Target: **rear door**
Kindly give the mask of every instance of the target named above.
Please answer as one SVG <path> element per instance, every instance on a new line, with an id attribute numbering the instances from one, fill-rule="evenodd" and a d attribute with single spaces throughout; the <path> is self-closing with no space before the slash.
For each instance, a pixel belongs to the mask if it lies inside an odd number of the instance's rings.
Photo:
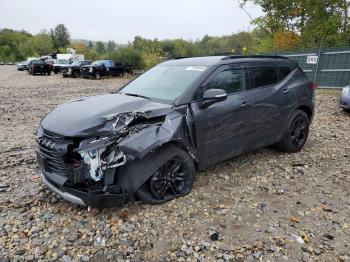
<path id="1" fill-rule="evenodd" d="M 252 148 L 258 148 L 276 143 L 280 139 L 281 131 L 282 133 L 285 118 L 288 117 L 288 112 L 295 102 L 295 97 L 294 90 L 288 88 L 288 82 L 286 79 L 291 71 L 289 68 L 282 68 L 278 67 L 273 63 L 264 62 L 259 64 L 253 64 L 248 67 L 250 82 L 250 95 L 249 95 L 252 113 L 251 122 L 251 126 Z"/>
<path id="2" fill-rule="evenodd" d="M 191 105 L 194 117 L 197 149 L 202 167 L 211 165 L 236 155 L 240 154 L 243 150 L 244 144 L 250 139 L 246 134 L 249 124 L 249 114 L 250 110 L 247 102 L 248 82 L 247 73 L 244 65 L 236 66 L 226 66 L 219 67 L 207 80 L 206 80 L 198 91 Z M 201 108 L 202 98 L 204 92 L 210 89 L 224 89 L 228 95 L 227 100 L 213 104 L 206 108 Z"/>

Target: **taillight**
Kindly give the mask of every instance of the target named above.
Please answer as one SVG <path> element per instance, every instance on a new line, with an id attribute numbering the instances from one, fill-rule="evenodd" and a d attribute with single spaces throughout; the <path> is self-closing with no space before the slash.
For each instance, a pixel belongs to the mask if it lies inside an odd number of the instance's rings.
<path id="1" fill-rule="evenodd" d="M 312 81 L 309 85 L 309 88 L 313 91 L 315 91 L 317 88 L 317 84 L 316 83 Z"/>

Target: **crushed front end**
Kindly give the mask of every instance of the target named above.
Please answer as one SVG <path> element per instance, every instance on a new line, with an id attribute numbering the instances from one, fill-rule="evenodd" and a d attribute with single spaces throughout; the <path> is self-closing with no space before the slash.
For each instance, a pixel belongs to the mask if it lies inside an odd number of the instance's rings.
<path id="1" fill-rule="evenodd" d="M 61 136 L 39 128 L 37 139 L 37 156 L 41 171 L 43 182 L 52 190 L 60 195 L 65 199 L 69 201 L 77 204 L 100 208 L 117 206 L 121 206 L 128 200 L 128 192 L 120 186 L 116 185 L 117 168 L 125 164 L 127 160 L 127 156 L 118 149 L 118 137 L 102 138 L 70 138 Z"/>

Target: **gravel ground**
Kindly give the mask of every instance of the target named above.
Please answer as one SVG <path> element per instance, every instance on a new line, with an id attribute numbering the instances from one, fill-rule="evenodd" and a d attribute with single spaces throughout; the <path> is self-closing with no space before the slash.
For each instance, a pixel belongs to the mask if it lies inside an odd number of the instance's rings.
<path id="1" fill-rule="evenodd" d="M 41 118 L 50 110 L 64 101 L 83 96 L 98 94 L 114 90 L 128 80 L 115 78 L 103 80 L 64 79 L 60 76 L 31 76 L 24 72 L 17 72 L 14 66 L 0 66 L 0 261 L 212 261 L 350 261 L 350 190 L 350 116 L 338 109 L 338 91 L 317 93 L 317 108 L 309 139 L 303 151 L 296 154 L 282 154 L 272 149 L 264 149 L 232 159 L 198 174 L 192 193 L 187 196 L 159 206 L 142 205 L 138 203 L 121 208 L 98 210 L 75 206 L 63 200 L 42 185 L 35 157 L 35 132 Z"/>

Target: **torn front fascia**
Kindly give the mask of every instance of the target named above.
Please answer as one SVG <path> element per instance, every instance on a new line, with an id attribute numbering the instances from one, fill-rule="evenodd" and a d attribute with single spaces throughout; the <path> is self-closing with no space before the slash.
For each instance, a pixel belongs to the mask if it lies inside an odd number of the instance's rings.
<path id="1" fill-rule="evenodd" d="M 93 139 L 83 140 L 75 151 L 79 153 L 83 159 L 84 163 L 88 165 L 89 174 L 90 178 L 97 182 L 101 180 L 107 172 L 108 169 L 113 169 L 126 164 L 127 158 L 125 154 L 118 149 L 117 145 L 121 138 L 122 138 L 128 134 L 130 129 L 128 126 L 136 119 L 145 119 L 146 117 L 145 113 L 133 112 L 134 113 L 129 112 L 127 113 L 121 113 L 108 115 L 104 117 L 107 122 L 105 128 L 109 124 L 114 134 L 108 137 L 104 137 Z"/>
<path id="2" fill-rule="evenodd" d="M 97 182 L 101 180 L 109 169 L 114 169 L 125 164 L 126 164 L 127 158 L 125 154 L 121 151 L 120 151 L 116 145 L 116 141 L 111 138 L 99 138 L 101 139 L 86 140 L 82 141 L 79 148 L 76 149 L 83 159 L 84 163 L 88 165 L 89 174 L 90 178 Z"/>

